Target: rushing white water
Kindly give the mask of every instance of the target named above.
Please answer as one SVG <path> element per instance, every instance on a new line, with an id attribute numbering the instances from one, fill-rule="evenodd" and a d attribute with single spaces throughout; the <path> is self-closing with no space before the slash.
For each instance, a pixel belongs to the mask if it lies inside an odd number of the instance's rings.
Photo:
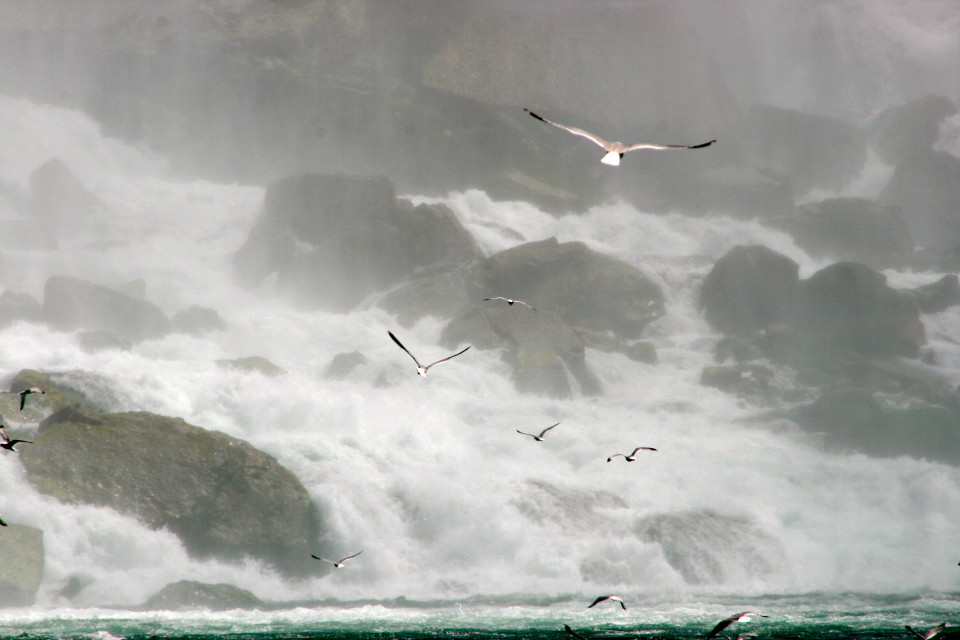
<path id="1" fill-rule="evenodd" d="M 78 604 L 137 604 L 170 581 L 189 579 L 237 584 L 265 599 L 407 597 L 455 597 L 497 593 L 564 594 L 616 589 L 635 594 L 833 590 L 904 591 L 956 588 L 956 532 L 960 523 L 960 469 L 910 458 L 884 459 L 822 451 L 815 440 L 787 422 L 751 421 L 757 410 L 698 381 L 717 338 L 696 309 L 697 287 L 715 259 L 737 244 L 762 243 L 800 262 L 803 277 L 822 267 L 780 233 L 748 220 L 648 215 L 620 202 L 598 207 L 585 215 L 553 217 L 526 203 L 493 202 L 482 192 L 455 193 L 445 199 L 489 254 L 520 243 L 504 227 L 531 239 L 579 240 L 642 268 L 665 289 L 668 313 L 646 332 L 659 351 L 659 365 L 644 365 L 615 354 L 588 351 L 588 361 L 605 386 L 603 396 L 558 400 L 516 393 L 496 352 L 475 350 L 421 379 L 385 333 L 398 324 L 372 303 L 346 315 L 298 311 L 269 290 L 243 291 L 232 281 L 231 256 L 244 240 L 262 202 L 263 188 L 172 179 L 161 159 L 101 135 L 95 123 L 78 113 L 2 96 L 0 107 L 0 180 L 25 190 L 30 172 L 53 156 L 61 159 L 107 205 L 55 251 L 19 249 L 9 237 L 2 248 L 4 287 L 39 297 L 48 276 L 67 273 L 110 285 L 143 277 L 149 298 L 170 314 L 196 303 L 216 308 L 230 326 L 201 338 L 174 334 L 121 351 L 83 352 L 73 335 L 22 322 L 0 331 L 0 374 L 7 377 L 26 367 L 59 373 L 112 410 L 149 410 L 242 438 L 277 457 L 307 487 L 329 532 L 328 555 L 365 552 L 346 569 L 315 579 L 287 582 L 253 562 L 241 565 L 190 559 L 175 536 L 100 507 L 63 505 L 31 488 L 15 455 L 0 456 L 0 512 L 5 520 L 39 527 L 45 531 L 46 566 L 40 604 L 58 605 L 55 591 L 70 574 L 89 580 Z M 729 561 L 718 581 L 691 587 L 668 562 L 660 544 L 641 540 L 636 525 L 648 515 L 704 510 L 745 519 L 767 534 L 753 543 L 768 566 L 761 573 Z M 290 372 L 278 378 L 221 369 L 215 359 L 263 355 Z M 443 350 L 436 344 L 443 322 L 426 318 L 401 336 L 426 358 Z M 321 376 L 335 353 L 359 350 L 372 362 L 341 382 Z M 604 459 L 639 444 L 660 449 L 632 464 Z M 955 333 L 957 313 L 950 310 L 926 319 L 938 331 Z M 542 444 L 514 433 L 537 430 L 561 420 Z M 936 275 L 889 274 L 914 284 L 934 280 Z M 27 434 L 34 425 L 6 415 L 13 429 Z M 777 384 L 791 384 L 789 371 L 778 370 Z M 372 383 L 381 373 L 389 383 L 382 389 Z M 960 352 L 950 368 L 960 372 Z"/>

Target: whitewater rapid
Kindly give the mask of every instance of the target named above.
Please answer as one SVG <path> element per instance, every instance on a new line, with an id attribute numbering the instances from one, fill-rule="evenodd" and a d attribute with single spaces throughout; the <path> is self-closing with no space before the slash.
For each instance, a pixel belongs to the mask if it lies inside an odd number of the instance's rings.
<path id="1" fill-rule="evenodd" d="M 25 367 L 51 372 L 114 411 L 153 411 L 241 438 L 273 455 L 302 481 L 317 506 L 326 531 L 317 553 L 336 555 L 365 552 L 346 569 L 311 579 L 288 582 L 253 561 L 241 565 L 190 559 L 175 536 L 100 507 L 63 505 L 31 488 L 15 455 L 0 456 L 0 513 L 5 520 L 43 528 L 47 563 L 39 604 L 62 605 L 55 592 L 71 574 L 88 582 L 75 605 L 138 604 L 169 582 L 183 579 L 233 583 L 269 601 L 321 598 L 454 598 L 482 594 L 674 593 L 682 594 L 843 590 L 899 592 L 958 587 L 956 533 L 960 525 L 960 469 L 911 458 L 874 459 L 862 454 L 824 451 L 818 438 L 785 420 L 756 420 L 761 410 L 698 382 L 718 337 L 696 309 L 697 287 L 716 259 L 737 244 L 761 243 L 799 262 L 803 278 L 830 263 L 807 256 L 786 235 L 749 220 L 647 214 L 619 201 L 594 208 L 584 215 L 551 216 L 524 202 L 494 202 L 477 190 L 427 200 L 448 203 L 487 254 L 539 239 L 578 240 L 639 267 L 665 290 L 667 314 L 645 332 L 660 354 L 656 366 L 634 362 L 621 355 L 588 350 L 587 361 L 604 385 L 604 395 L 561 400 L 518 394 L 496 352 L 475 349 L 421 379 L 386 334 L 391 329 L 425 359 L 446 352 L 436 343 L 444 322 L 429 318 L 405 329 L 371 300 L 349 314 L 302 311 L 276 295 L 270 282 L 251 292 L 234 283 L 231 260 L 259 213 L 264 187 L 185 180 L 155 154 L 104 136 L 93 121 L 76 111 L 0 96 L 0 182 L 25 191 L 34 168 L 58 156 L 106 206 L 53 251 L 18 248 L 14 237 L 2 240 L 3 286 L 42 299 L 43 284 L 50 275 L 69 274 L 112 286 L 142 277 L 149 298 L 170 315 L 195 303 L 217 309 L 228 328 L 199 337 L 176 334 L 137 344 L 129 351 L 83 352 L 75 335 L 21 322 L 0 331 L 0 375 L 6 379 Z M 706 510 L 750 521 L 775 539 L 764 574 L 731 563 L 722 582 L 689 586 L 667 561 L 659 544 L 640 540 L 635 527 L 647 515 Z M 289 371 L 279 378 L 221 368 L 215 360 L 260 355 Z M 358 350 L 370 361 L 339 382 L 322 375 L 334 354 Z M 934 342 L 960 329 L 955 309 L 924 318 Z M 606 456 L 642 444 L 660 449 L 632 464 L 605 463 Z M 931 282 L 941 274 L 887 273 L 897 287 Z M 542 444 L 517 435 L 561 421 Z M 5 415 L 13 431 L 29 434 L 35 423 Z M 790 371 L 775 367 L 775 385 L 794 385 Z M 960 371 L 960 351 L 946 368 Z M 4 218 L 23 215 L 5 204 Z"/>

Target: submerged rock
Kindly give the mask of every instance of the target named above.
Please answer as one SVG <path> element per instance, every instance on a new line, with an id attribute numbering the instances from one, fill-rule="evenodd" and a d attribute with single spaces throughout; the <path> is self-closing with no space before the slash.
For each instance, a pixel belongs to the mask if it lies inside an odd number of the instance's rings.
<path id="1" fill-rule="evenodd" d="M 910 156 L 898 165 L 879 197 L 881 202 L 899 207 L 906 213 L 904 219 L 910 230 L 916 244 L 941 250 L 953 248 L 960 240 L 960 209 L 957 205 L 960 200 L 960 158 L 941 152 L 930 151 Z"/>
<path id="2" fill-rule="evenodd" d="M 957 113 L 957 106 L 947 97 L 940 95 L 927 95 L 905 104 L 890 106 L 882 110 L 867 126 L 872 146 L 879 156 L 888 164 L 895 165 L 916 154 L 931 150 L 939 137 L 940 124 L 944 119 Z"/>
<path id="3" fill-rule="evenodd" d="M 34 603 L 36 594 L 41 582 L 44 568 L 44 554 L 43 531 L 34 527 L 16 524 L 7 520 L 8 526 L 0 528 L 0 606 L 28 606 Z"/>
<path id="4" fill-rule="evenodd" d="M 169 584 L 152 596 L 139 608 L 147 610 L 166 610 L 205 609 L 215 611 L 234 609 L 253 609 L 260 608 L 264 605 L 263 601 L 250 592 L 230 584 L 224 583 L 213 584 L 187 580 L 183 580 Z"/>
<path id="5" fill-rule="evenodd" d="M 53 327 L 63 330 L 85 329 L 90 330 L 105 330 L 127 339 L 137 341 L 162 337 L 170 331 L 170 322 L 160 308 L 151 303 L 113 289 L 70 276 L 53 276 L 45 283 L 43 309 L 44 317 Z"/>
<path id="6" fill-rule="evenodd" d="M 52 415 L 36 437 L 32 451 L 24 451 L 21 456 L 29 481 L 40 491 L 66 503 L 96 504 L 135 516 L 150 527 L 168 529 L 180 537 L 189 553 L 200 558 L 210 556 L 235 560 L 250 557 L 265 560 L 289 575 L 306 572 L 304 560 L 317 536 L 315 514 L 308 495 L 301 483 L 271 456 L 234 437 L 193 426 L 181 420 L 146 413 L 84 414 L 81 419 L 69 412 Z"/>

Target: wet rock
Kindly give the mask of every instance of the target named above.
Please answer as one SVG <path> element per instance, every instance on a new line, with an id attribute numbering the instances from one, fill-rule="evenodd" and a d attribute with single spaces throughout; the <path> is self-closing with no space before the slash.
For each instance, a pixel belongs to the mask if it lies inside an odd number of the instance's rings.
<path id="1" fill-rule="evenodd" d="M 917 287 L 911 290 L 907 290 L 903 292 L 915 301 L 921 312 L 926 313 L 937 313 L 945 310 L 960 303 L 960 278 L 955 274 L 948 274 L 930 284 Z"/>
<path id="2" fill-rule="evenodd" d="M 672 207 L 703 215 L 715 215 L 722 213 L 739 218 L 768 218 L 787 214 L 794 209 L 794 191 L 789 177 L 770 167 L 758 168 L 742 165 L 727 165 L 704 171 L 696 180 L 677 191 L 672 200 Z"/>
<path id="3" fill-rule="evenodd" d="M 214 331 L 226 329 L 226 324 L 216 310 L 197 305 L 192 306 L 175 314 L 171 320 L 171 330 L 192 335 L 201 335 Z"/>
<path id="4" fill-rule="evenodd" d="M 463 313 L 469 306 L 479 303 L 481 299 L 476 297 L 482 289 L 474 262 L 456 267 L 445 264 L 430 266 L 418 270 L 402 284 L 388 292 L 378 300 L 378 306 L 395 315 L 402 326 L 409 327 L 423 317 L 430 316 L 448 319 Z"/>
<path id="5" fill-rule="evenodd" d="M 110 331 L 118 336 L 134 341 L 160 338 L 171 330 L 169 320 L 158 307 L 147 301 L 133 297 L 113 289 L 70 276 L 54 276 L 47 280 L 44 290 L 43 312 L 45 320 L 57 329 L 64 330 L 85 329 Z"/>
<path id="6" fill-rule="evenodd" d="M 6 289 L 0 296 L 0 327 L 4 327 L 19 321 L 40 322 L 42 318 L 43 310 L 39 301 L 29 294 L 12 292 Z"/>
<path id="7" fill-rule="evenodd" d="M 8 527 L 0 527 L 0 607 L 29 606 L 33 604 L 42 579 L 44 566 L 44 552 L 43 531 L 31 526 L 20 525 L 12 522 L 7 518 Z"/>
<path id="8" fill-rule="evenodd" d="M 625 355 L 632 360 L 653 365 L 657 364 L 658 360 L 658 354 L 655 346 L 652 342 L 646 341 L 637 341 L 626 348 Z"/>
<path id="9" fill-rule="evenodd" d="M 794 415 L 799 423 L 812 430 L 826 434 L 825 443 L 832 448 L 843 450 L 854 450 L 878 457 L 890 457 L 909 456 L 953 464 L 960 462 L 960 413 L 949 408 L 913 399 L 908 403 L 891 406 L 882 402 L 868 389 L 849 388 L 828 391 L 812 403 L 795 410 Z"/>
<path id="10" fill-rule="evenodd" d="M 94 330 L 92 331 L 82 331 L 77 334 L 77 338 L 81 348 L 86 352 L 90 353 L 107 350 L 117 350 L 128 351 L 132 349 L 133 344 L 131 340 L 119 336 L 107 330 Z"/>
<path id="11" fill-rule="evenodd" d="M 82 420 L 74 421 L 71 413 L 51 416 L 36 437 L 32 451 L 20 455 L 28 479 L 39 491 L 70 505 L 78 503 L 105 506 L 137 518 L 152 528 L 166 528 L 180 537 L 190 555 L 239 561 L 247 557 L 264 560 L 286 574 L 301 575 L 308 569 L 304 562 L 318 534 L 316 515 L 306 490 L 295 477 L 272 457 L 235 438 L 191 425 L 181 420 L 145 413 L 94 414 L 87 411 Z"/>
<path id="12" fill-rule="evenodd" d="M 905 212 L 905 221 L 915 242 L 919 245 L 941 250 L 953 248 L 960 242 L 960 209 L 957 205 L 960 200 L 960 159 L 946 153 L 930 151 L 913 155 L 898 164 L 893 174 L 881 193 L 879 200 L 883 203 L 899 207 Z"/>
<path id="13" fill-rule="evenodd" d="M 867 157 L 866 135 L 856 126 L 835 118 L 765 105 L 756 105 L 749 110 L 740 133 L 746 150 L 755 162 L 790 177 L 795 192 L 800 195 L 814 188 L 839 190 L 860 174 Z"/>
<path id="14" fill-rule="evenodd" d="M 330 379 L 341 380 L 348 376 L 356 367 L 368 362 L 367 358 L 361 353 L 357 351 L 346 353 L 340 353 L 336 354 L 328 366 L 323 377 Z"/>
<path id="15" fill-rule="evenodd" d="M 54 158 L 35 169 L 30 175 L 29 184 L 32 209 L 40 219 L 36 222 L 54 238 L 68 234 L 78 229 L 87 217 L 100 210 L 105 209 L 105 205 L 82 184 L 62 159 Z"/>
<path id="16" fill-rule="evenodd" d="M 250 592 L 230 584 L 224 583 L 213 584 L 187 580 L 183 580 L 169 584 L 149 598 L 140 608 L 147 610 L 163 610 L 174 611 L 188 609 L 205 609 L 215 611 L 234 609 L 255 609 L 263 607 L 264 602 Z"/>
<path id="17" fill-rule="evenodd" d="M 274 377 L 287 374 L 286 370 L 274 364 L 265 358 L 258 356 L 251 356 L 242 358 L 217 360 L 216 362 L 219 366 L 230 369 L 247 372 L 255 372 L 270 377 Z"/>
<path id="18" fill-rule="evenodd" d="M 761 365 L 753 364 L 738 364 L 730 366 L 708 366 L 703 368 L 701 375 L 700 384 L 704 386 L 713 387 L 729 393 L 747 396 L 763 396 L 770 387 L 770 382 L 774 376 L 774 372 L 769 368 Z"/>
<path id="19" fill-rule="evenodd" d="M 880 204 L 864 198 L 834 198 L 800 207 L 789 215 L 769 221 L 771 225 L 787 231 L 799 246 L 813 256 L 861 262 L 878 267 L 902 264 L 913 249 L 913 240 L 899 208 Z"/>
<path id="20" fill-rule="evenodd" d="M 480 257 L 479 248 L 449 209 L 441 205 L 413 205 L 395 198 L 393 186 L 387 178 L 307 174 L 284 179 L 268 186 L 263 210 L 245 244 L 235 255 L 237 271 L 244 283 L 255 284 L 271 273 L 277 273 L 280 285 L 304 305 L 338 311 L 350 310 L 372 293 L 388 288 L 419 267 L 439 262 L 457 263 Z"/>
<path id="21" fill-rule="evenodd" d="M 888 107 L 882 110 L 866 127 L 871 145 L 881 159 L 888 164 L 897 165 L 912 156 L 932 149 L 938 138 L 940 125 L 944 119 L 957 113 L 957 106 L 947 97 L 940 95 L 928 95 L 907 103 Z"/>
<path id="22" fill-rule="evenodd" d="M 785 550 L 777 539 L 746 519 L 723 515 L 704 510 L 652 515 L 642 519 L 635 527 L 635 533 L 642 541 L 657 543 L 661 546 L 665 560 L 677 571 L 687 584 L 719 584 L 729 582 L 734 584 L 742 580 L 768 577 L 784 569 L 786 562 Z"/>
<path id="23" fill-rule="evenodd" d="M 884 275 L 858 263 L 843 262 L 826 267 L 801 283 L 797 327 L 816 333 L 815 338 L 828 348 L 837 351 L 847 350 L 864 357 L 906 356 L 914 357 L 925 342 L 925 331 L 916 302 L 910 297 L 888 286 Z"/>
<path id="24" fill-rule="evenodd" d="M 754 344 L 746 340 L 734 337 L 727 336 L 719 340 L 714 348 L 714 359 L 717 364 L 723 364 L 727 359 L 731 359 L 736 363 L 742 363 L 758 359 L 763 356 L 761 352 Z"/>
<path id="25" fill-rule="evenodd" d="M 728 335 L 762 328 L 769 324 L 786 321 L 795 313 L 799 280 L 799 265 L 792 260 L 761 245 L 745 246 L 741 245 L 733 248 L 716 262 L 713 268 L 706 277 L 701 288 L 700 303 L 708 322 L 714 327 Z"/>

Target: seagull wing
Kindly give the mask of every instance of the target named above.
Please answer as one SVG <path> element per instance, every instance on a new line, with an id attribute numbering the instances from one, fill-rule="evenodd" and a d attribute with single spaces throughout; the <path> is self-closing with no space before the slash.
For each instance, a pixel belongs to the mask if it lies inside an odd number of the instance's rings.
<path id="1" fill-rule="evenodd" d="M 422 366 L 412 353 L 400 342 L 392 332 L 388 331 L 388 333 L 392 340 L 405 352 L 414 360 L 418 367 Z"/>
<path id="2" fill-rule="evenodd" d="M 541 438 L 549 431 L 561 423 L 558 422 L 546 428 L 542 431 L 540 432 L 539 437 Z"/>
<path id="3" fill-rule="evenodd" d="M 488 298 L 484 298 L 484 301 L 500 300 L 509 301 L 507 298 L 501 296 L 497 296 L 497 297 Z"/>
<path id="4" fill-rule="evenodd" d="M 607 462 L 609 462 L 616 457 L 620 456 L 622 457 L 626 457 L 626 455 L 624 454 L 616 453 L 607 458 Z"/>
<path id="5" fill-rule="evenodd" d="M 515 431 L 520 434 L 529 436 L 533 438 L 536 438 L 539 437 L 534 434 L 524 432 L 517 430 Z"/>
<path id="6" fill-rule="evenodd" d="M 640 451 L 657 451 L 657 449 L 650 447 L 638 447 L 633 450 L 633 451 L 630 455 L 632 456 L 630 457 L 636 456 L 636 454 Z"/>
<path id="7" fill-rule="evenodd" d="M 331 560 L 312 554 L 311 553 L 311 557 L 317 560 L 325 562 L 332 564 L 335 564 L 335 562 Z"/>
<path id="8" fill-rule="evenodd" d="M 605 596 L 600 596 L 595 599 L 592 603 L 587 606 L 587 608 L 591 608 L 598 604 L 599 603 L 609 598 L 609 596 L 603 595 Z"/>
<path id="9" fill-rule="evenodd" d="M 523 305 L 527 307 L 533 311 L 536 311 L 536 309 L 527 303 L 521 300 L 516 300 L 516 302 Z"/>
<path id="10" fill-rule="evenodd" d="M 338 562 L 342 563 L 348 560 L 356 557 L 360 555 L 363 551 L 361 551 L 357 553 L 343 558 Z"/>
<path id="11" fill-rule="evenodd" d="M 575 638 L 579 640 L 586 640 L 586 638 L 574 630 L 568 625 L 564 624 L 564 630 L 569 634 Z"/>
<path id="12" fill-rule="evenodd" d="M 455 357 L 460 355 L 466 351 L 471 347 L 469 346 L 459 352 L 447 357 L 432 363 L 426 366 L 425 369 L 429 369 L 435 365 L 449 360 Z"/>
<path id="13" fill-rule="evenodd" d="M 5 443 L 9 443 L 11 441 L 10 440 L 7 434 L 3 425 L 0 425 L 0 435 Z"/>
<path id="14" fill-rule="evenodd" d="M 708 639 L 712 638 L 718 635 L 720 631 L 721 631 L 727 627 L 739 618 L 741 614 L 736 614 L 720 621 L 704 638 Z"/>
<path id="15" fill-rule="evenodd" d="M 28 392 L 29 391 L 20 391 L 19 394 L 20 402 L 19 407 L 21 411 L 23 410 L 25 403 L 25 399 Z"/>
<path id="16" fill-rule="evenodd" d="M 0 520 L 0 526 L 8 526 L 6 522 L 1 519 Z"/>
<path id="17" fill-rule="evenodd" d="M 928 630 L 922 637 L 926 640 L 930 640 L 941 633 L 945 628 L 946 624 L 945 622 Z"/>
<path id="18" fill-rule="evenodd" d="M 717 140 L 711 140 L 711 141 L 697 145 L 690 146 L 682 145 L 661 144 L 649 143 L 639 143 L 628 146 L 624 151 L 624 153 L 631 151 L 644 149 L 651 150 L 691 149 L 698 149 L 707 147 L 713 144 Z"/>
<path id="19" fill-rule="evenodd" d="M 527 109 L 524 110 L 532 116 L 532 117 L 551 125 L 564 130 L 570 133 L 587 139 L 605 149 L 612 143 L 596 135 L 581 129 L 560 124 L 551 121 L 538 115 Z"/>

